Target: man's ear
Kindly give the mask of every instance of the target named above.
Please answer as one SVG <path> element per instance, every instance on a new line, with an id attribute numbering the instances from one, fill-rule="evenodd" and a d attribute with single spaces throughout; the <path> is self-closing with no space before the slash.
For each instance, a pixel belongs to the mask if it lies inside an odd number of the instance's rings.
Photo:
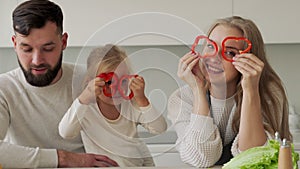
<path id="1" fill-rule="evenodd" d="M 62 50 L 64 50 L 67 46 L 68 34 L 65 32 L 62 36 Z"/>
<path id="2" fill-rule="evenodd" d="M 17 39 L 16 35 L 13 35 L 11 39 L 12 39 L 13 44 L 14 48 L 16 48 L 17 42 L 16 37 Z"/>

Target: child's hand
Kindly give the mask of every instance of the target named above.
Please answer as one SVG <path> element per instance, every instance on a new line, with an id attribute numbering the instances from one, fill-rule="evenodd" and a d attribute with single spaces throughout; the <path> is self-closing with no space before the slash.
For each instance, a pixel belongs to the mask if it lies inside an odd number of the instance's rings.
<path id="1" fill-rule="evenodd" d="M 102 88 L 105 84 L 104 80 L 98 77 L 96 77 L 96 78 L 90 81 L 84 90 L 80 95 L 78 98 L 80 102 L 80 103 L 84 104 L 88 104 L 96 102 L 96 98 L 102 93 Z"/>
<path id="2" fill-rule="evenodd" d="M 129 88 L 133 91 L 134 95 L 133 99 L 135 100 L 139 107 L 145 107 L 149 105 L 150 104 L 147 98 L 144 93 L 145 86 L 145 82 L 143 78 L 144 77 L 138 76 L 136 78 L 132 78 L 130 84 Z"/>

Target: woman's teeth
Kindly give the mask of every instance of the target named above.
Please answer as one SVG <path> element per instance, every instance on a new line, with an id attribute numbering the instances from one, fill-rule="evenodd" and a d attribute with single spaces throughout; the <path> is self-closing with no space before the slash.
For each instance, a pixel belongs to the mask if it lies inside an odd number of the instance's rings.
<path id="1" fill-rule="evenodd" d="M 211 73 L 222 73 L 224 70 L 220 68 L 215 67 L 208 65 L 207 66 L 207 71 Z"/>

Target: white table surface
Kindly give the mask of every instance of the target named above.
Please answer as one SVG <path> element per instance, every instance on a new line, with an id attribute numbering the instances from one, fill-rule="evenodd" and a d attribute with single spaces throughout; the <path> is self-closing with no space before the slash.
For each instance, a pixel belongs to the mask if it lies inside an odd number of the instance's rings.
<path id="1" fill-rule="evenodd" d="M 100 169 L 201 169 L 201 168 L 192 167 L 181 166 L 173 167 L 175 166 L 167 167 L 158 166 L 156 167 L 105 167 Z M 221 169 L 222 166 L 215 166 L 213 167 L 209 167 L 209 169 Z M 94 168 L 67 168 L 70 169 L 96 169 Z M 206 168 L 202 168 L 203 169 L 204 169 Z M 43 169 L 45 169 L 44 167 Z M 51 169 L 53 169 L 52 167 Z M 57 169 L 59 169 L 58 167 Z"/>

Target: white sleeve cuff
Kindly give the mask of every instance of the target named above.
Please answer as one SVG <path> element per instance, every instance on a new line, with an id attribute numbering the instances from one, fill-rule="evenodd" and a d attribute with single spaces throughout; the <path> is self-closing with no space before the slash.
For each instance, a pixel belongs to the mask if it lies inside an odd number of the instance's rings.
<path id="1" fill-rule="evenodd" d="M 54 168 L 58 167 L 58 159 L 57 150 L 55 149 L 41 149 L 39 150 L 40 158 L 39 156 L 40 160 L 40 165 L 38 166 L 42 168 L 49 167 Z"/>
<path id="2" fill-rule="evenodd" d="M 212 132 L 213 131 L 215 126 L 214 127 L 213 119 L 211 117 L 207 116 L 200 115 L 192 113 L 191 112 L 190 121 L 192 126 L 193 126 L 192 128 L 196 130 L 202 130 L 204 127 L 208 132 Z M 209 130 L 212 129 L 211 131 Z"/>

